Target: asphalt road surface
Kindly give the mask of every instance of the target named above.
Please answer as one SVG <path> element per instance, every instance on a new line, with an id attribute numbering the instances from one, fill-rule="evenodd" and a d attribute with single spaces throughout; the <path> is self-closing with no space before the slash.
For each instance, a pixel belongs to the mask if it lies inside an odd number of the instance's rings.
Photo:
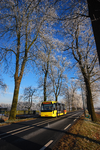
<path id="1" fill-rule="evenodd" d="M 0 128 L 0 150 L 45 150 L 51 150 L 52 148 L 55 144 L 62 136 L 62 135 L 67 133 L 68 130 L 74 123 L 83 113 L 83 111 L 74 111 L 76 112 L 67 113 L 66 115 L 56 118 L 34 118 L 33 120 L 17 123 L 13 123 L 13 124 L 1 127 Z"/>

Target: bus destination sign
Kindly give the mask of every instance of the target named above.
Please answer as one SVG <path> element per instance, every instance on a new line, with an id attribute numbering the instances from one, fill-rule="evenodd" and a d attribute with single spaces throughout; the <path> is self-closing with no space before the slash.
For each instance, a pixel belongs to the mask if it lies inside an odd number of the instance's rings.
<path id="1" fill-rule="evenodd" d="M 43 102 L 43 104 L 52 104 L 52 102 Z"/>

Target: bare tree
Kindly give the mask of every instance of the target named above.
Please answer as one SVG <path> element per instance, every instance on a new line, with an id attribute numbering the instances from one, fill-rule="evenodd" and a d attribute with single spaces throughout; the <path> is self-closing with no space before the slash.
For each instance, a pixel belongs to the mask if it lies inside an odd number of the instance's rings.
<path id="1" fill-rule="evenodd" d="M 51 37 L 44 39 L 44 37 L 40 37 L 43 38 L 44 41 L 40 42 L 40 46 L 41 45 L 39 49 L 38 50 L 37 54 L 37 58 L 36 62 L 39 75 L 40 75 L 39 82 L 39 87 L 43 87 L 44 102 L 45 101 L 46 101 L 48 97 L 52 93 L 52 89 L 50 80 L 49 76 L 50 72 L 50 66 L 56 62 L 56 55 L 58 54 L 59 50 L 63 44 L 64 43 L 59 40 L 52 37 L 50 38 Z"/>
<path id="2" fill-rule="evenodd" d="M 48 100 L 47 99 L 47 92 L 48 84 L 49 84 L 47 80 L 48 80 L 48 76 L 50 67 L 50 64 L 52 60 L 53 50 L 53 44 L 49 42 L 45 41 L 44 40 L 44 44 L 42 41 L 41 48 L 40 46 L 41 50 L 38 50 L 38 52 L 37 57 L 38 57 L 36 62 L 37 64 L 38 71 L 41 76 L 43 76 L 42 80 L 42 84 L 40 84 L 40 83 L 39 81 L 40 86 L 39 87 L 43 86 L 43 89 L 44 101 Z"/>
<path id="3" fill-rule="evenodd" d="M 70 45 L 67 43 L 69 46 L 66 47 L 71 50 L 71 54 L 78 64 L 78 66 L 80 69 L 83 76 L 86 87 L 87 102 L 87 106 L 88 110 L 91 115 L 92 121 L 96 121 L 96 118 L 93 103 L 92 93 L 91 89 L 92 83 L 100 79 L 99 72 L 98 60 L 96 52 L 94 48 L 94 42 L 92 34 L 91 27 L 90 29 L 86 20 L 86 26 L 85 26 L 83 21 L 81 22 L 77 19 L 78 20 L 73 20 L 72 23 L 70 21 L 70 27 L 71 27 L 68 32 L 66 32 L 68 36 L 70 41 Z M 66 28 L 67 30 L 69 29 L 67 28 Z M 71 26 L 72 24 L 72 28 Z"/>
<path id="4" fill-rule="evenodd" d="M 69 85 L 65 87 L 64 94 L 64 102 L 66 105 L 68 110 L 71 111 L 72 109 L 72 111 L 76 110 L 80 108 L 81 110 L 82 106 L 82 98 L 80 94 L 78 92 L 79 88 L 78 90 L 78 86 L 77 88 L 76 85 L 78 83 L 74 82 L 71 82 L 71 87 L 69 83 Z"/>
<path id="5" fill-rule="evenodd" d="M 71 87 L 72 99 L 71 103 L 72 111 L 76 110 L 75 109 L 75 94 L 77 87 L 77 83 L 73 81 L 73 78 L 71 81 Z"/>
<path id="6" fill-rule="evenodd" d="M 2 58 L 0 61 L 0 89 L 6 91 L 7 88 L 7 84 L 5 84 L 2 78 L 1 71 L 2 73 L 2 68 L 1 70 L 2 66 Z"/>
<path id="7" fill-rule="evenodd" d="M 99 44 L 100 38 L 100 1 L 98 0 L 94 0 L 90 1 L 92 0 L 87 0 L 89 13 L 89 16 L 91 20 L 93 31 L 96 44 L 97 51 L 99 59 L 99 65 L 100 63 L 100 42 Z"/>
<path id="8" fill-rule="evenodd" d="M 73 77 L 70 82 L 67 83 L 70 85 L 66 85 L 64 91 L 63 89 L 64 93 L 65 101 L 66 101 L 69 108 L 69 112 L 71 109 L 72 111 L 76 110 L 77 104 L 77 99 L 79 98 L 76 98 L 80 95 L 77 94 L 78 87 L 79 89 L 78 85 L 77 80 L 76 81 Z"/>
<path id="9" fill-rule="evenodd" d="M 41 0 L 32 1 L 34 0 L 24 0 L 20 1 L 16 0 L 16 1 L 12 0 L 8 1 L 4 0 L 1 1 L 0 2 L 0 19 L 1 23 L 0 30 L 0 36 L 2 40 L 2 44 L 0 48 L 2 59 L 4 59 L 6 63 L 9 67 L 6 68 L 10 68 L 11 68 L 13 74 L 14 72 L 14 79 L 15 83 L 13 99 L 10 115 L 9 119 L 15 119 L 16 115 L 16 110 L 18 98 L 19 90 L 22 78 L 26 68 L 29 62 L 29 60 L 34 60 L 35 52 L 36 49 L 35 46 L 37 39 L 41 41 L 40 35 L 43 34 L 47 36 L 47 33 L 51 33 L 45 31 L 49 29 L 49 28 L 52 23 L 52 17 L 56 15 L 55 11 L 49 1 L 42 2 Z M 48 28 L 46 28 L 46 27 L 48 23 Z M 13 65 L 12 69 L 11 64 L 13 64 Z"/>
<path id="10" fill-rule="evenodd" d="M 49 74 L 53 88 L 53 92 L 55 96 L 55 101 L 58 101 L 58 96 L 60 95 L 64 80 L 68 79 L 66 78 L 68 77 L 64 74 L 65 70 L 65 69 L 68 65 L 69 63 L 65 60 L 67 59 L 63 57 L 63 58 L 60 56 L 58 56 L 55 64 L 51 64 L 50 67 L 50 74 Z"/>
<path id="11" fill-rule="evenodd" d="M 65 20 L 65 19 L 69 20 L 73 20 L 80 17 L 84 19 L 83 20 L 87 18 L 90 18 L 92 26 L 94 37 L 96 45 L 97 52 L 99 60 L 99 66 L 100 64 L 100 50 L 99 52 L 100 46 L 99 42 L 100 40 L 100 25 L 99 27 L 100 21 L 100 1 L 98 0 L 75 0 L 77 1 L 71 0 L 72 1 L 67 0 L 65 1 L 63 0 L 62 3 L 61 7 L 59 7 L 59 11 L 63 12 L 59 14 L 61 14 L 59 20 Z"/>
<path id="12" fill-rule="evenodd" d="M 2 80 L 1 78 L 0 81 L 0 87 L 2 90 L 6 90 L 7 86 Z"/>
<path id="13" fill-rule="evenodd" d="M 68 85 L 65 87 L 64 94 L 64 96 L 65 102 L 67 106 L 67 107 L 69 110 L 70 112 L 71 110 L 71 104 L 70 93 L 70 89 Z"/>
<path id="14" fill-rule="evenodd" d="M 28 101 L 28 105 L 26 106 L 28 109 L 28 113 L 30 113 L 30 110 L 32 106 L 32 101 L 33 103 L 32 99 L 33 101 L 33 96 L 36 91 L 36 89 L 35 89 L 30 86 L 26 88 L 25 87 L 23 97 L 24 101 Z"/>

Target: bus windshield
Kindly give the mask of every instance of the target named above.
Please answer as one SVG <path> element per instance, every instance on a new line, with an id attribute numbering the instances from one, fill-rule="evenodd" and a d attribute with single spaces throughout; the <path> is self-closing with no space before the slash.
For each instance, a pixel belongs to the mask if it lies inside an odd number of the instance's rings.
<path id="1" fill-rule="evenodd" d="M 41 107 L 41 111 L 52 111 L 52 104 L 42 104 Z"/>

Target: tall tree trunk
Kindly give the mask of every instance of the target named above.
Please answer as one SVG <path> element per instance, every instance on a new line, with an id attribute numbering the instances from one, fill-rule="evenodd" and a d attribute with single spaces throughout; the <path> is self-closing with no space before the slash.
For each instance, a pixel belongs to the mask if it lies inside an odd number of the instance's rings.
<path id="1" fill-rule="evenodd" d="M 19 92 L 20 82 L 21 84 L 21 80 L 22 76 L 21 78 L 18 77 L 19 67 L 19 58 L 20 44 L 20 30 L 17 34 L 17 48 L 16 63 L 16 68 L 14 77 L 15 85 L 13 99 L 10 113 L 9 119 L 11 120 L 16 118 L 16 111 L 18 99 Z M 16 29 L 17 31 L 17 27 L 16 25 Z"/>
<path id="2" fill-rule="evenodd" d="M 32 106 L 32 96 L 30 96 L 29 99 L 29 103 L 30 105 L 28 109 L 28 114 L 30 114 L 30 110 Z M 30 99 L 31 99 L 31 100 L 30 101 Z"/>
<path id="3" fill-rule="evenodd" d="M 68 102 L 69 112 L 70 110 L 70 104 L 69 93 L 69 88 L 67 86 L 67 92 L 68 98 Z"/>
<path id="4" fill-rule="evenodd" d="M 18 99 L 19 92 L 20 82 L 22 81 L 15 81 L 15 85 L 14 92 L 12 105 L 10 113 L 10 117 L 9 118 L 10 120 L 15 119 L 16 119 L 16 111 Z"/>
<path id="5" fill-rule="evenodd" d="M 74 111 L 75 110 L 74 103 L 73 104 L 74 100 L 74 92 L 72 95 L 72 111 Z"/>
<path id="6" fill-rule="evenodd" d="M 70 112 L 70 104 L 69 93 L 68 95 L 68 100 L 69 110 Z"/>
<path id="7" fill-rule="evenodd" d="M 46 88 L 47 76 L 47 72 L 48 74 L 47 70 L 45 73 L 44 82 L 44 100 L 45 102 L 47 97 L 46 94 Z"/>
<path id="8" fill-rule="evenodd" d="M 99 59 L 99 65 L 100 63 L 100 1 L 96 0 L 87 0 L 88 4 L 89 14 L 91 20 L 93 31 L 96 44 L 97 51 Z"/>
<path id="9" fill-rule="evenodd" d="M 69 112 L 70 110 L 70 101 L 69 103 Z"/>
<path id="10" fill-rule="evenodd" d="M 92 93 L 91 92 L 91 88 L 89 80 L 85 77 L 84 78 L 86 86 L 86 91 L 87 89 L 86 93 L 87 91 L 87 105 L 89 112 L 89 113 L 91 116 L 92 121 L 96 122 L 97 120 L 95 113 L 93 102 Z"/>
<path id="11" fill-rule="evenodd" d="M 55 100 L 58 101 L 58 95 L 55 95 Z"/>
<path id="12" fill-rule="evenodd" d="M 15 82 L 15 87 L 14 92 L 12 105 L 10 113 L 10 115 L 9 119 L 11 120 L 16 118 L 16 111 L 18 99 L 20 85 L 23 75 L 26 61 L 26 57 L 28 56 L 25 56 L 23 61 L 22 64 L 20 74 L 18 77 L 18 71 L 19 67 L 18 60 L 16 60 L 17 64 L 16 62 L 16 70 L 14 78 Z"/>
<path id="13" fill-rule="evenodd" d="M 30 106 L 28 109 L 28 114 L 30 114 Z"/>
<path id="14" fill-rule="evenodd" d="M 97 120 L 95 113 L 93 102 L 92 94 L 91 89 L 90 82 L 90 78 L 86 75 L 85 70 L 82 66 L 81 62 L 79 63 L 82 74 L 83 74 L 84 80 L 86 87 L 86 92 L 87 102 L 87 106 L 89 113 L 91 116 L 92 121 L 96 122 Z"/>

